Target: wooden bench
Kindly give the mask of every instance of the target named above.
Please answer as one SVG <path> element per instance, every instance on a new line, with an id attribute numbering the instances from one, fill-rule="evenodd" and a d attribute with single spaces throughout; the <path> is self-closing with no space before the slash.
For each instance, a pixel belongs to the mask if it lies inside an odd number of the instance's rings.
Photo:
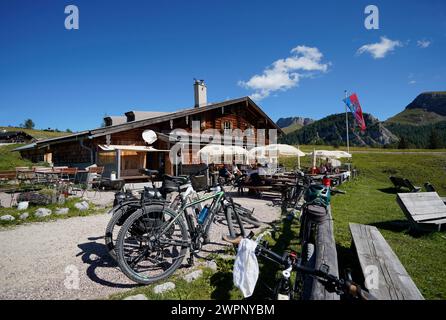
<path id="1" fill-rule="evenodd" d="M 410 222 L 411 222 L 414 227 L 418 229 L 425 229 L 434 226 L 436 226 L 439 232 L 441 229 L 441 225 L 446 223 L 446 206 L 442 198 L 435 192 L 423 192 L 419 193 L 397 193 L 397 202 Z"/>
<path id="2" fill-rule="evenodd" d="M 16 178 L 16 171 L 14 170 L 12 171 L 0 171 L 0 181 L 3 180 L 15 180 Z"/>
<path id="3" fill-rule="evenodd" d="M 329 273 L 337 277 L 339 276 L 338 269 L 338 262 L 336 244 L 334 237 L 334 231 L 333 220 L 331 210 L 331 205 L 326 208 L 315 206 L 312 207 L 319 207 L 319 210 L 326 210 L 327 219 L 314 224 L 315 232 L 315 237 L 314 241 L 315 247 L 315 251 L 313 256 L 308 263 L 308 266 L 319 270 L 323 264 L 329 267 Z M 328 291 L 326 287 L 322 283 L 311 276 L 304 276 L 303 293 L 303 300 L 339 300 L 340 296 L 333 292 Z M 311 204 L 308 209 L 311 209 Z"/>
<path id="4" fill-rule="evenodd" d="M 417 186 L 414 186 L 411 181 L 405 178 L 390 176 L 389 178 L 397 190 L 399 190 L 404 187 L 405 188 L 409 189 L 410 192 L 417 192 L 421 190 L 421 188 Z"/>
<path id="5" fill-rule="evenodd" d="M 374 283 L 369 284 L 369 281 L 365 281 L 365 288 L 379 300 L 424 300 L 423 296 L 401 263 L 396 255 L 376 227 L 372 226 L 350 223 L 349 225 L 352 237 L 352 247 L 354 246 L 358 256 L 362 271 L 365 277 L 370 277 L 370 273 L 369 266 L 375 266 L 378 272 L 377 277 L 378 283 Z"/>

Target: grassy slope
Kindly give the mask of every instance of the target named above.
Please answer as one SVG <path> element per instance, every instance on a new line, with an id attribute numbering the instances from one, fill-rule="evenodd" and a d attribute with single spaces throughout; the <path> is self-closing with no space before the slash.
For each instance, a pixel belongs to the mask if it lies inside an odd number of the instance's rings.
<path id="1" fill-rule="evenodd" d="M 289 126 L 282 128 L 283 131 L 287 134 L 300 129 L 302 128 L 302 125 L 301 125 L 297 123 L 294 123 Z"/>
<path id="2" fill-rule="evenodd" d="M 0 170 L 13 170 L 18 166 L 27 166 L 36 165 L 31 162 L 31 161 L 24 159 L 22 159 L 19 152 L 11 152 L 11 150 L 20 146 L 20 144 L 15 144 L 11 145 L 6 145 L 0 146 Z"/>
<path id="3" fill-rule="evenodd" d="M 36 165 L 29 161 L 21 158 L 20 153 L 10 151 L 20 146 L 23 144 L 13 144 L 11 145 L 4 145 L 0 146 L 0 170 L 14 170 L 16 166 L 27 166 Z M 0 131 L 4 130 L 11 131 L 23 131 L 38 139 L 54 138 L 66 135 L 70 133 L 62 132 L 49 132 L 41 130 L 37 130 L 27 129 L 16 127 L 0 127 Z"/>
<path id="4" fill-rule="evenodd" d="M 70 133 L 64 132 L 50 132 L 42 130 L 28 129 L 26 129 L 18 127 L 1 127 L 0 125 L 0 131 L 4 130 L 9 131 L 23 131 L 27 133 L 37 139 L 54 138 L 62 136 L 69 134 Z"/>
<path id="5" fill-rule="evenodd" d="M 429 112 L 422 109 L 407 109 L 385 121 L 384 124 L 397 123 L 401 124 L 418 125 L 418 126 L 422 125 L 431 124 L 442 121 L 446 121 L 446 117 L 433 112 Z"/>

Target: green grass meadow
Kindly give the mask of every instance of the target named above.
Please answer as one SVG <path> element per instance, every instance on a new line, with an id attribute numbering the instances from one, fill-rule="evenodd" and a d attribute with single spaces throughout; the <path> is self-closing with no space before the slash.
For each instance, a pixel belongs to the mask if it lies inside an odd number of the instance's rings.
<path id="1" fill-rule="evenodd" d="M 6 145 L 0 146 L 0 171 L 3 170 L 15 170 L 15 167 L 26 166 L 32 166 L 37 164 L 33 164 L 31 161 L 22 158 L 19 152 L 12 152 L 12 150 L 20 146 L 22 146 L 22 144 L 9 144 L 11 145 Z"/>
<path id="2" fill-rule="evenodd" d="M 22 131 L 30 135 L 36 139 L 42 139 L 55 138 L 67 135 L 70 133 L 64 132 L 48 131 L 36 129 L 29 129 L 18 127 L 10 127 L 0 126 L 0 131 L 6 130 L 7 131 Z"/>
<path id="3" fill-rule="evenodd" d="M 359 170 L 358 178 L 342 185 L 341 189 L 346 191 L 347 195 L 337 195 L 332 198 L 332 208 L 335 230 L 335 238 L 337 243 L 340 267 L 357 267 L 355 258 L 350 249 L 351 237 L 348 226 L 350 222 L 372 225 L 377 227 L 396 254 L 426 299 L 446 299 L 446 278 L 443 274 L 446 270 L 446 232 L 417 233 L 410 230 L 409 223 L 396 201 L 396 193 L 388 177 L 394 175 L 409 178 L 414 185 L 421 186 L 426 182 L 431 182 L 442 196 L 446 196 L 446 154 L 427 154 L 362 153 L 353 155 L 352 165 Z M 292 165 L 289 160 L 284 160 L 285 164 Z M 304 164 L 309 164 L 309 159 L 305 159 Z"/>

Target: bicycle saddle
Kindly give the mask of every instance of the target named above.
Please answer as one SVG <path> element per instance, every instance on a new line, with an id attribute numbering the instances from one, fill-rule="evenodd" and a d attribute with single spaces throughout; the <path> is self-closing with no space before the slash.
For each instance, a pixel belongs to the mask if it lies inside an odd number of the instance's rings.
<path id="1" fill-rule="evenodd" d="M 187 181 L 187 177 L 181 176 L 174 176 L 166 174 L 163 177 L 164 181 L 171 181 L 175 183 L 186 183 Z"/>
<path id="2" fill-rule="evenodd" d="M 165 195 L 169 193 L 175 192 L 178 191 L 178 187 L 179 187 L 187 182 L 187 177 L 180 177 L 176 176 L 164 175 L 163 178 L 162 187 L 161 185 L 160 191 Z"/>

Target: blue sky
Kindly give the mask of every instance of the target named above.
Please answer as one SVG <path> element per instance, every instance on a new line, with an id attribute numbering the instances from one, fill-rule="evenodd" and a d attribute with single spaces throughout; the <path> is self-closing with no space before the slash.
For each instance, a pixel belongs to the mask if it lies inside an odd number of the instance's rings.
<path id="1" fill-rule="evenodd" d="M 80 130 L 98 127 L 104 114 L 117 115 L 130 110 L 172 111 L 193 106 L 193 78 L 205 79 L 208 86 L 208 100 L 214 102 L 253 94 L 261 99 L 257 102 L 273 120 L 287 116 L 304 116 L 318 119 L 345 110 L 342 101 L 345 89 L 358 94 L 363 110 L 383 120 L 399 112 L 422 91 L 446 90 L 446 2 L 442 0 L 420 1 L 233 1 L 120 1 L 2 0 L 0 7 L 0 125 L 16 125 L 31 117 L 38 127 Z M 370 4 L 378 5 L 380 16 L 380 30 L 367 30 L 364 26 L 364 8 Z M 64 7 L 69 4 L 77 5 L 80 11 L 79 30 L 66 30 Z"/>

